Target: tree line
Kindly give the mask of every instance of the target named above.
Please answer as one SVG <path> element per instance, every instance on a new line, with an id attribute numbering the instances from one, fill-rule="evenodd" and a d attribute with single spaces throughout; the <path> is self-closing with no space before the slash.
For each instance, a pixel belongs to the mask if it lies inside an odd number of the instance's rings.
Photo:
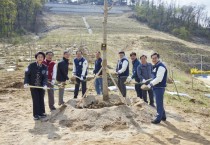
<path id="1" fill-rule="evenodd" d="M 196 5 L 180 6 L 175 3 L 177 2 L 166 3 L 160 0 L 158 2 L 154 0 L 140 0 L 138 4 L 134 8 L 136 13 L 135 16 L 139 21 L 146 23 L 152 28 L 166 32 L 168 32 L 180 38 L 187 40 L 192 40 L 193 36 L 200 37 L 204 37 L 210 39 L 210 17 L 209 17 L 204 5 Z"/>
<path id="2" fill-rule="evenodd" d="M 35 32 L 35 27 L 37 19 L 38 14 L 41 12 L 41 9 L 44 2 L 44 0 L 0 0 L 0 37 L 10 37 L 14 35 L 15 34 L 25 33 L 27 31 Z"/>

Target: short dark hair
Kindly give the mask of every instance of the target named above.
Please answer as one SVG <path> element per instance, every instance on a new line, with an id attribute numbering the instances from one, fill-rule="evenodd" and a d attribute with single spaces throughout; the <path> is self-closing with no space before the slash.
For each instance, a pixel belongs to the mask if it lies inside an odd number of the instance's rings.
<path id="1" fill-rule="evenodd" d="M 135 57 L 136 55 L 135 51 L 134 53 L 133 51 L 130 55 L 130 57 L 134 55 Z"/>
<path id="2" fill-rule="evenodd" d="M 159 58 L 160 58 L 160 55 L 159 54 L 155 52 L 155 53 L 154 52 L 151 56 L 151 58 L 155 55 Z"/>
<path id="3" fill-rule="evenodd" d="M 48 55 L 50 52 L 53 56 L 55 54 L 51 51 L 48 51 L 44 54 Z"/>
<path id="4" fill-rule="evenodd" d="M 64 56 L 66 53 L 69 53 L 68 49 L 67 51 L 66 49 L 63 53 Z"/>
<path id="5" fill-rule="evenodd" d="M 147 58 L 147 56 L 146 55 L 142 55 L 141 54 L 140 59 L 143 57 Z"/>
<path id="6" fill-rule="evenodd" d="M 37 52 L 35 55 L 35 59 L 37 59 L 38 55 L 42 55 L 44 58 L 45 60 L 45 53 L 40 51 L 41 52 Z"/>
<path id="7" fill-rule="evenodd" d="M 79 52 L 81 52 L 82 55 L 84 53 L 80 50 L 79 50 L 75 52 L 77 53 L 76 54 Z"/>
<path id="8" fill-rule="evenodd" d="M 124 51 L 120 51 L 119 54 L 124 54 L 125 56 L 125 52 Z"/>

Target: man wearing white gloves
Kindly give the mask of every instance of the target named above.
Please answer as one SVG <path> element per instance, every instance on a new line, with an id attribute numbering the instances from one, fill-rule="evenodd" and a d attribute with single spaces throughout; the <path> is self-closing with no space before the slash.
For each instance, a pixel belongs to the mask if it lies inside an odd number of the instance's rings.
<path id="1" fill-rule="evenodd" d="M 120 51 L 119 54 L 120 59 L 119 59 L 116 70 L 116 74 L 118 75 L 118 86 L 124 98 L 125 96 L 126 98 L 126 87 L 125 83 L 129 75 L 129 62 L 125 55 L 125 52 L 124 51 Z"/>
<path id="2" fill-rule="evenodd" d="M 37 61 L 32 63 L 26 68 L 25 73 L 24 84 L 24 88 L 29 88 L 31 92 L 33 103 L 33 114 L 34 120 L 38 120 L 41 118 L 42 118 L 46 117 L 45 112 L 44 98 L 45 90 L 47 90 L 48 73 L 47 66 L 43 65 L 42 63 L 45 58 L 45 54 L 42 52 L 38 52 L 35 56 L 36 60 Z M 29 86 L 38 87 L 43 87 L 43 89 L 37 88 L 30 88 L 31 87 Z"/>
<path id="3" fill-rule="evenodd" d="M 48 68 L 48 86 L 49 88 L 53 88 L 55 83 L 56 75 L 56 71 L 57 71 L 56 67 L 55 63 L 56 64 L 53 60 L 52 62 L 52 59 L 54 55 L 52 51 L 47 51 L 46 54 L 46 58 L 43 62 L 43 64 L 45 64 Z M 55 102 L 54 101 L 54 90 L 52 89 L 48 89 L 48 97 L 49 107 L 51 111 L 56 110 L 56 108 L 54 106 Z"/>
<path id="4" fill-rule="evenodd" d="M 164 101 L 164 94 L 166 86 L 167 78 L 167 69 L 165 65 L 159 60 L 160 56 L 158 53 L 153 53 L 151 56 L 153 64 L 154 64 L 152 74 L 153 76 L 153 80 L 149 83 L 151 84 L 146 85 L 143 87 L 141 88 L 147 90 L 152 88 L 153 90 L 154 96 L 156 99 L 157 110 L 157 114 L 156 119 L 151 122 L 154 124 L 158 124 L 162 121 L 166 121 L 166 115 L 163 103 Z"/>
<path id="5" fill-rule="evenodd" d="M 145 83 L 146 83 L 146 85 L 150 83 L 150 81 L 146 82 L 146 80 L 148 80 L 152 78 L 152 71 L 153 67 L 152 64 L 147 62 L 147 56 L 145 55 L 143 55 L 140 57 L 141 65 L 138 66 L 137 71 L 138 76 L 140 80 L 140 82 Z M 142 90 L 142 98 L 144 101 L 144 102 L 148 103 L 147 98 L 147 92 L 149 95 L 149 100 L 150 100 L 149 104 L 154 107 L 155 107 L 154 104 L 154 100 L 153 93 L 152 89 L 148 89 L 150 90 Z"/>
<path id="6" fill-rule="evenodd" d="M 82 84 L 82 95 L 83 97 L 86 92 L 87 87 L 85 86 L 87 85 L 86 82 L 86 78 L 88 70 L 88 64 L 87 60 L 83 57 L 82 52 L 83 51 L 77 51 L 76 53 L 76 57 L 73 62 L 73 76 L 76 77 L 76 81 L 74 94 L 74 98 L 76 99 L 78 95 L 79 91 L 80 83 Z"/>

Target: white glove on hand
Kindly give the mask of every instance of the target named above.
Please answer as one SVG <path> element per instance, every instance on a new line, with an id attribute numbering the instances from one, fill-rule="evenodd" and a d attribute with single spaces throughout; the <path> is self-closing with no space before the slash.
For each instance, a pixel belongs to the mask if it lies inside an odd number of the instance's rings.
<path id="1" fill-rule="evenodd" d="M 30 86 L 28 84 L 24 84 L 24 88 L 26 89 Z"/>
<path id="2" fill-rule="evenodd" d="M 52 80 L 51 83 L 51 85 L 54 85 L 55 84 L 55 80 Z"/>
<path id="3" fill-rule="evenodd" d="M 143 78 L 142 83 L 146 83 L 146 80 L 144 79 Z"/>
<path id="4" fill-rule="evenodd" d="M 45 90 L 49 89 L 48 88 L 46 85 L 42 88 Z"/>
<path id="5" fill-rule="evenodd" d="M 72 73 L 72 76 L 75 77 L 77 75 L 74 73 Z"/>
<path id="6" fill-rule="evenodd" d="M 82 82 L 84 79 L 82 75 L 80 79 Z"/>
<path id="7" fill-rule="evenodd" d="M 126 82 L 130 83 L 132 80 L 131 76 L 130 78 L 129 76 L 126 81 Z"/>

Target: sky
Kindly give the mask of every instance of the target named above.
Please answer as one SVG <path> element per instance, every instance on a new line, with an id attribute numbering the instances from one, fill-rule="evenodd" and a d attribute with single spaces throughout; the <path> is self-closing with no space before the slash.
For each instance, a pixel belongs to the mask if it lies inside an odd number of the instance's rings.
<path id="1" fill-rule="evenodd" d="M 206 12 L 207 10 L 210 17 L 210 0 L 177 0 L 177 3 L 178 1 L 180 5 L 188 5 L 192 3 L 195 4 L 201 5 L 205 5 L 206 7 Z M 169 2 L 172 0 L 164 0 Z"/>

